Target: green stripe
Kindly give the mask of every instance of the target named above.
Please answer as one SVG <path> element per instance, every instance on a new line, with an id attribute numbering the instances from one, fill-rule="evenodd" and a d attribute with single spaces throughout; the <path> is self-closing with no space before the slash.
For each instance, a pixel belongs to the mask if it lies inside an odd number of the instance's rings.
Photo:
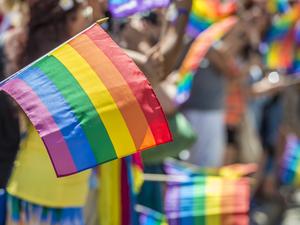
<path id="1" fill-rule="evenodd" d="M 73 76 L 62 63 L 53 56 L 49 56 L 36 63 L 35 66 L 42 70 L 47 76 L 54 84 L 60 92 L 72 109 L 76 116 L 81 126 L 84 131 L 92 149 L 96 159 L 98 163 L 103 163 L 117 158 L 113 145 L 110 139 L 106 129 L 99 116 L 94 106 L 85 92 L 77 81 Z"/>
<path id="2" fill-rule="evenodd" d="M 194 224 L 205 225 L 206 223 L 206 209 L 205 205 L 206 197 L 205 199 L 206 193 L 206 176 L 199 176 L 201 177 L 197 177 L 194 186 L 195 190 L 194 190 L 196 198 L 195 196 L 194 201 L 194 211 L 197 216 L 194 217 Z"/>

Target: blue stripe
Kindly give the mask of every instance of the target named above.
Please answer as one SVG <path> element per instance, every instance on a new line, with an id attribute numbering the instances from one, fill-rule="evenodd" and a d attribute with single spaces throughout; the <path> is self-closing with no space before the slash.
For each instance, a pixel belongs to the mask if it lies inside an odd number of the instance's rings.
<path id="1" fill-rule="evenodd" d="M 214 23 L 213 22 L 208 20 L 204 20 L 203 18 L 197 17 L 198 16 L 192 13 L 191 14 L 189 20 L 189 24 L 199 31 L 200 32 L 201 32 L 205 30 L 210 26 Z"/>
<path id="2" fill-rule="evenodd" d="M 64 137 L 74 161 L 76 166 L 79 171 L 86 169 L 92 166 L 97 164 L 95 157 L 85 134 L 81 127 L 79 122 L 71 108 L 67 103 L 57 88 L 40 69 L 31 67 L 19 74 L 18 77 L 28 84 L 39 97 L 48 109 L 52 116 L 54 120 L 60 129 Z"/>

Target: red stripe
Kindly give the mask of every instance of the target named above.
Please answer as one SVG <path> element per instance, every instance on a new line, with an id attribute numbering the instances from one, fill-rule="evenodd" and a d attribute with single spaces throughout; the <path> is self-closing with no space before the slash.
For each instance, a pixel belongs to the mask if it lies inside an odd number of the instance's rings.
<path id="1" fill-rule="evenodd" d="M 120 160 L 121 166 L 121 196 L 122 202 L 120 203 L 122 207 L 121 214 L 121 225 L 129 225 L 131 224 L 130 211 L 131 203 L 130 194 L 130 190 L 128 173 L 128 169 L 126 165 L 126 158 L 124 158 Z"/>
<path id="2" fill-rule="evenodd" d="M 152 132 L 156 142 L 156 144 L 162 144 L 171 141 L 172 139 L 170 131 L 164 114 L 161 106 L 157 99 L 155 94 L 149 83 L 146 78 L 131 59 L 118 47 L 116 43 L 112 41 L 108 34 L 106 34 L 99 25 L 96 25 L 84 33 L 103 51 L 103 53 L 107 56 L 122 75 L 128 84 L 132 91 L 136 97 L 144 113 Z"/>

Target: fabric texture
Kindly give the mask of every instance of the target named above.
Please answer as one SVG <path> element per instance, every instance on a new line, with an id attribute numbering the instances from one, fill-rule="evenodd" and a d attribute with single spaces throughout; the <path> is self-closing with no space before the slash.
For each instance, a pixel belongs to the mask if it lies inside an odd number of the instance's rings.
<path id="1" fill-rule="evenodd" d="M 54 171 L 49 157 L 41 139 L 32 125 L 29 126 L 27 135 L 21 144 L 20 151 L 17 158 L 11 179 L 7 188 L 8 193 L 23 200 L 36 204 L 44 206 L 57 208 L 58 207 L 82 207 L 85 203 L 88 192 L 88 180 L 90 175 L 90 171 L 86 171 L 75 175 L 58 179 Z"/>

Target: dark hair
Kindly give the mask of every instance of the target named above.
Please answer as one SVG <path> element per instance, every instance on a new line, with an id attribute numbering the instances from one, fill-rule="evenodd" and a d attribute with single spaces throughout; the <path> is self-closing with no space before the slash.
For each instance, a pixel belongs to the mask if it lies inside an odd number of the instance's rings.
<path id="1" fill-rule="evenodd" d="M 78 4 L 74 0 L 74 5 L 69 11 L 65 11 L 61 8 L 59 4 L 59 0 L 36 0 L 29 4 L 29 20 L 27 28 L 27 38 L 22 53 L 17 61 L 17 65 L 21 68 L 45 54 L 65 41 L 69 38 L 67 27 L 67 18 L 76 12 L 78 8 Z"/>

